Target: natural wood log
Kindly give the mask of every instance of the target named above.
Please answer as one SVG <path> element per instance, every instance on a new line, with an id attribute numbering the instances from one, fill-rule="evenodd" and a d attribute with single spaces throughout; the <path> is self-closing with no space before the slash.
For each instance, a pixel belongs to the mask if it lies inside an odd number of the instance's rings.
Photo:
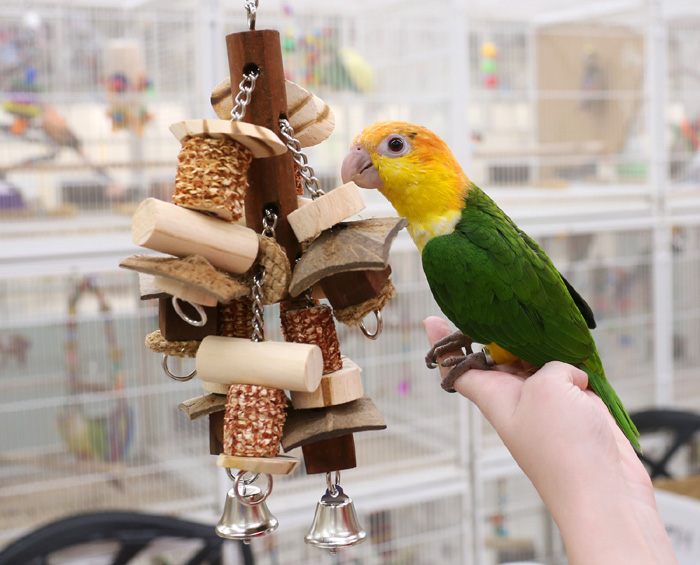
<path id="1" fill-rule="evenodd" d="M 208 335 L 212 335 L 217 333 L 217 307 L 204 307 L 204 311 L 207 318 L 206 323 L 202 326 L 195 326 L 182 319 L 175 310 L 172 301 L 172 297 L 159 298 L 159 328 L 164 338 L 169 341 L 182 341 L 201 340 Z M 185 315 L 191 319 L 196 320 L 200 320 L 200 316 L 195 309 L 190 303 L 184 301 L 180 301 L 180 307 Z"/>
<path id="2" fill-rule="evenodd" d="M 256 67 L 260 72 L 245 115 L 242 121 L 266 127 L 280 136 L 279 118 L 287 114 L 287 100 L 279 32 L 272 30 L 250 31 L 231 34 L 226 37 L 229 65 L 229 74 L 232 79 L 233 97 L 238 93 L 238 85 L 245 72 Z M 287 215 L 297 208 L 297 200 L 292 154 L 288 151 L 282 155 L 265 159 L 254 159 L 248 173 L 249 188 L 245 198 L 246 225 L 258 232 L 262 231 L 263 210 L 269 206 L 275 209 L 278 215 L 278 224 L 276 230 L 276 239 L 285 249 L 292 265 L 300 253 L 300 246 L 287 220 Z"/>
<path id="3" fill-rule="evenodd" d="M 349 182 L 317 198 L 307 205 L 289 214 L 288 219 L 298 240 L 303 242 L 314 238 L 323 231 L 347 219 L 365 208 L 365 204 L 357 186 L 354 182 Z"/>
<path id="4" fill-rule="evenodd" d="M 218 301 L 208 293 L 182 282 L 172 279 L 160 276 L 156 276 L 154 281 L 157 288 L 165 292 L 182 300 L 208 307 L 215 307 Z"/>
<path id="5" fill-rule="evenodd" d="M 273 458 L 261 457 L 249 457 L 233 456 L 220 453 L 216 463 L 218 467 L 238 469 L 255 473 L 283 475 L 292 474 L 297 468 L 300 462 L 298 459 L 289 456 L 279 455 Z"/>
<path id="6" fill-rule="evenodd" d="M 330 230 L 325 231 L 311 243 L 295 267 L 289 290 L 290 296 L 297 296 L 322 279 L 337 273 L 361 270 L 381 270 L 387 268 L 391 244 L 401 229 L 407 225 L 405 218 L 374 218 L 366 220 L 340 223 Z"/>
<path id="7" fill-rule="evenodd" d="M 291 392 L 291 400 L 295 409 L 305 409 L 326 407 L 353 401 L 363 396 L 363 389 L 360 367 L 347 357 L 342 357 L 343 369 L 324 375 L 318 388 L 312 392 Z"/>
<path id="8" fill-rule="evenodd" d="M 289 408 L 282 441 L 282 446 L 286 452 L 294 448 L 318 441 L 333 438 L 351 433 L 357 433 L 363 431 L 386 429 L 386 424 L 372 401 L 369 397 L 365 396 L 352 402 L 324 408 L 297 410 L 293 408 Z"/>
<path id="9" fill-rule="evenodd" d="M 319 98 L 288 79 L 285 83 L 288 108 L 286 114 L 302 147 L 309 147 L 322 142 L 330 136 L 335 126 L 335 119 L 331 108 Z M 225 77 L 213 90 L 211 96 L 211 104 L 217 116 L 223 120 L 230 120 L 233 104 L 230 77 Z"/>
<path id="10" fill-rule="evenodd" d="M 249 123 L 232 121 L 228 120 L 194 119 L 177 122 L 171 125 L 169 129 L 180 142 L 191 137 L 205 137 L 217 139 L 224 138 L 232 139 L 249 149 L 254 158 L 264 158 L 284 154 L 287 150 L 286 145 L 269 129 Z"/>
<path id="11" fill-rule="evenodd" d="M 243 273 L 251 267 L 258 253 L 258 237 L 254 231 L 239 225 L 225 222 L 200 213 L 152 198 L 148 198 L 141 203 L 134 214 L 131 233 L 133 242 L 137 245 L 172 255 L 183 256 L 198 254 L 204 257 L 216 267 L 234 273 Z"/>
<path id="12" fill-rule="evenodd" d="M 226 396 L 219 394 L 212 394 L 210 393 L 183 401 L 178 405 L 178 409 L 182 411 L 188 416 L 189 420 L 195 420 L 214 413 L 224 411 L 226 402 Z"/>
<path id="13" fill-rule="evenodd" d="M 197 375 L 204 381 L 226 384 L 249 384 L 289 390 L 313 391 L 319 386 L 323 370 L 323 360 L 320 348 L 314 345 L 271 341 L 265 341 L 257 343 L 247 339 L 218 336 L 207 336 L 201 343 L 196 358 Z"/>
<path id="14" fill-rule="evenodd" d="M 384 270 L 375 270 L 349 271 L 332 275 L 321 280 L 319 284 L 328 300 L 334 309 L 341 309 L 364 302 L 378 295 L 391 275 L 391 266 L 387 266 Z"/>
<path id="15" fill-rule="evenodd" d="M 304 458 L 306 473 L 311 474 L 324 473 L 355 468 L 357 465 L 354 438 L 352 434 L 345 435 L 315 442 L 303 445 L 302 450 Z"/>

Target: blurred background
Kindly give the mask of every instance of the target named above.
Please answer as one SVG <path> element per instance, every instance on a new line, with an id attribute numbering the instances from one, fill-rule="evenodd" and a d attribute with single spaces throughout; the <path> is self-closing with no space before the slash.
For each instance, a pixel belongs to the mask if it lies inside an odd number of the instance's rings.
<path id="1" fill-rule="evenodd" d="M 260 0 L 256 27 L 280 30 L 287 77 L 326 100 L 336 115 L 336 128 L 330 139 L 306 152 L 326 191 L 340 184 L 340 164 L 355 133 L 377 119 L 401 119 L 427 126 L 447 140 L 472 180 L 486 190 L 523 229 L 538 240 L 564 275 L 591 304 L 599 324 L 594 333 L 608 376 L 630 412 L 656 406 L 695 411 L 700 405 L 700 4 L 681 0 L 550 0 L 358 1 Z M 189 422 L 176 405 L 202 393 L 196 380 L 182 384 L 165 378 L 159 358 L 143 345 L 145 335 L 157 328 L 157 302 L 140 300 L 136 274 L 118 269 L 119 260 L 138 252 L 130 239 L 131 212 L 147 196 L 170 200 L 180 145 L 167 129 L 175 120 L 215 117 L 208 100 L 213 87 L 228 75 L 225 35 L 247 29 L 243 0 L 0 0 L 0 547 L 50 521 L 84 511 L 125 509 L 180 516 L 213 524 L 219 518 L 228 482 L 209 454 L 206 421 Z M 353 498 L 369 541 L 333 557 L 302 542 L 325 484 L 322 475 L 279 478 L 267 504 L 280 521 L 278 532 L 252 544 L 256 563 L 492 564 L 520 560 L 567 563 L 558 532 L 537 494 L 487 423 L 460 398 L 444 394 L 422 362 L 427 346 L 420 322 L 438 312 L 422 274 L 418 252 L 404 232 L 393 246 L 391 264 L 398 295 L 384 311 L 384 334 L 375 342 L 339 324 L 342 352 L 363 367 L 363 385 L 389 425 L 385 431 L 357 434 L 358 468 L 343 473 L 343 487 Z M 673 461 L 675 474 L 698 473 L 698 451 L 691 441 Z M 395 213 L 379 195 L 364 190 L 367 217 Z M 277 312 L 266 309 L 267 335 L 280 340 Z M 663 449 L 663 436 L 643 440 L 648 453 Z"/>

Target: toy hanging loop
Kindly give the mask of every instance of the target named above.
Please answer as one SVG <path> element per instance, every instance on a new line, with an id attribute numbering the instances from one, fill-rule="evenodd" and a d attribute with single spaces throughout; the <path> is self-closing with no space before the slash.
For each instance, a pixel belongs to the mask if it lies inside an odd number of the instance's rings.
<path id="1" fill-rule="evenodd" d="M 287 118 L 280 118 L 279 123 L 281 136 L 286 140 L 286 144 L 291 153 L 294 161 L 298 167 L 303 180 L 304 187 L 311 193 L 313 200 L 325 194 L 320 185 L 320 181 L 315 176 L 314 170 L 308 165 L 308 160 L 306 156 L 301 150 L 301 144 L 295 137 L 294 130 Z"/>
<path id="2" fill-rule="evenodd" d="M 245 8 L 247 12 L 247 18 L 248 26 L 250 31 L 254 31 L 255 29 L 257 9 L 259 3 L 258 0 L 245 0 Z"/>
<path id="3" fill-rule="evenodd" d="M 340 482 L 340 471 L 335 471 L 335 479 L 333 482 L 331 479 L 331 472 L 326 472 L 326 482 L 329 494 L 335 497 L 339 493 L 338 489 Z"/>
<path id="4" fill-rule="evenodd" d="M 277 224 L 278 220 L 278 216 L 270 206 L 267 206 L 264 211 L 264 216 L 262 221 L 263 227 L 262 235 L 274 239 L 275 237 L 275 231 Z"/>
<path id="5" fill-rule="evenodd" d="M 231 117 L 231 121 L 240 121 L 245 115 L 247 106 L 250 104 L 252 93 L 255 87 L 256 81 L 259 75 L 259 69 L 255 69 L 243 74 L 243 79 L 239 85 L 239 91 L 235 98 L 235 103 L 230 113 Z"/>
<path id="6" fill-rule="evenodd" d="M 367 329 L 364 323 L 364 319 L 360 324 L 361 330 L 366 337 L 372 340 L 376 340 L 381 334 L 383 329 L 383 324 L 381 312 L 382 311 L 376 310 L 374 312 L 376 319 L 376 328 L 374 333 L 370 333 Z"/>
<path id="7" fill-rule="evenodd" d="M 189 375 L 180 377 L 173 374 L 169 369 L 168 365 L 168 361 L 169 355 L 165 354 L 162 361 L 162 367 L 166 375 L 172 379 L 179 382 L 185 382 L 191 380 L 197 373 L 196 369 L 192 371 Z"/>
<path id="8" fill-rule="evenodd" d="M 200 305 L 187 301 L 196 311 L 201 318 L 198 320 L 194 320 L 186 315 L 181 308 L 178 297 L 172 296 L 172 302 L 173 308 L 180 318 L 189 324 L 196 327 L 202 327 L 206 324 L 208 319 L 205 311 Z"/>
<path id="9" fill-rule="evenodd" d="M 242 478 L 249 472 L 242 470 L 237 473 L 237 474 L 234 480 L 234 492 L 237 499 L 243 504 L 250 506 L 255 506 L 260 504 L 265 501 L 272 491 L 273 483 L 272 475 L 266 475 L 268 482 L 267 490 L 260 493 L 258 497 L 246 497 L 246 486 L 251 484 L 260 476 L 257 472 L 252 479 L 246 480 Z M 243 485 L 243 492 L 241 493 L 239 489 L 242 481 Z M 228 476 L 231 477 L 230 471 Z"/>

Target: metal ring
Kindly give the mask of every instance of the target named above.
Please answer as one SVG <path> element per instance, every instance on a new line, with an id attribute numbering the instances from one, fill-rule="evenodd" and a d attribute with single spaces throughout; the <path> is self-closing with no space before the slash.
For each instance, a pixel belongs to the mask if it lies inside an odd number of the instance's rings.
<path id="1" fill-rule="evenodd" d="M 207 315 L 203 308 L 200 305 L 187 301 L 196 311 L 200 315 L 200 320 L 195 320 L 187 316 L 183 311 L 179 303 L 179 298 L 173 295 L 172 300 L 172 304 L 175 311 L 179 316 L 182 319 L 189 324 L 198 327 L 203 327 L 207 322 Z"/>
<path id="2" fill-rule="evenodd" d="M 266 475 L 268 482 L 267 491 L 263 492 L 261 489 L 261 494 L 259 498 L 245 498 L 245 491 L 241 495 L 239 488 L 242 478 L 249 471 L 240 470 L 234 480 L 234 492 L 237 499 L 243 504 L 250 506 L 255 506 L 260 504 L 265 501 L 272 491 L 273 483 L 272 475 L 268 474 Z M 243 481 L 244 486 L 253 482 L 258 478 L 259 474 L 256 473 L 254 477 L 248 481 Z"/>
<path id="3" fill-rule="evenodd" d="M 167 361 L 170 355 L 164 354 L 162 362 L 162 367 L 167 376 L 176 381 L 181 382 L 185 382 L 190 380 L 198 373 L 195 368 L 189 375 L 181 377 L 175 375 L 169 370 Z"/>
<path id="4" fill-rule="evenodd" d="M 374 312 L 376 319 L 377 326 L 374 333 L 369 333 L 364 324 L 364 319 L 360 324 L 360 328 L 365 336 L 371 340 L 375 340 L 381 335 L 383 328 L 383 324 L 381 312 L 382 311 L 376 310 Z"/>
<path id="5" fill-rule="evenodd" d="M 247 11 L 247 20 L 250 31 L 254 31 L 256 22 L 256 15 L 258 4 L 258 0 L 247 0 L 245 3 L 245 7 Z"/>
<path id="6" fill-rule="evenodd" d="M 484 355 L 486 362 L 488 366 L 494 366 L 495 362 L 488 348 L 489 347 L 483 346 L 481 351 Z"/>
<path id="7" fill-rule="evenodd" d="M 339 487 L 340 483 L 340 471 L 335 471 L 335 480 L 333 483 L 331 480 L 331 472 L 326 472 L 326 482 L 328 491 L 332 496 L 336 496 L 338 492 L 336 487 Z"/>

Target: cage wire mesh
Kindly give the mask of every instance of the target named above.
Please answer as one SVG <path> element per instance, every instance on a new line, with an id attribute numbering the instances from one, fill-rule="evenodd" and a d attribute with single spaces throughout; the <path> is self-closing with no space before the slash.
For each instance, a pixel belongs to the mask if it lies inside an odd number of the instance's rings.
<path id="1" fill-rule="evenodd" d="M 105 2 L 0 2 L 0 426 L 0 543 L 4 543 L 50 519 L 87 510 L 126 508 L 215 519 L 223 501 L 208 444 L 207 421 L 188 422 L 176 405 L 201 393 L 198 383 L 173 383 L 162 374 L 159 358 L 143 346 L 144 336 L 157 327 L 157 305 L 139 300 L 136 276 L 116 269 L 119 258 L 138 252 L 129 242 L 130 213 L 144 196 L 170 199 L 179 145 L 167 128 L 180 119 L 212 116 L 207 94 L 228 72 L 223 35 L 245 28 L 245 15 L 239 3 L 140 2 L 126 8 Z M 507 15 L 479 2 L 465 8 L 461 3 L 360 3 L 354 10 L 331 2 L 311 10 L 307 4 L 261 1 L 259 24 L 280 30 L 287 77 L 322 97 L 337 115 L 335 135 L 307 152 L 326 191 L 339 184 L 339 163 L 354 134 L 376 119 L 403 119 L 427 125 L 451 143 L 472 180 L 487 190 L 512 218 L 541 244 L 561 271 L 590 303 L 599 322 L 594 334 L 608 375 L 629 411 L 660 404 L 699 409 L 698 365 L 700 240 L 698 75 L 694 69 L 700 47 L 700 9 L 672 1 L 581 8 L 578 3 L 556 0 L 514 5 Z M 387 422 L 388 430 L 356 435 L 358 467 L 344 474 L 343 484 L 354 499 L 370 540 L 347 555 L 364 563 L 468 563 L 528 559 L 566 563 L 559 535 L 531 485 L 513 464 L 493 429 L 483 420 L 475 434 L 466 428 L 461 399 L 445 396 L 422 362 L 427 345 L 420 322 L 438 311 L 425 282 L 418 255 L 403 233 L 392 251 L 391 263 L 398 296 L 384 312 L 385 334 L 374 343 L 339 324 L 341 350 L 363 368 L 363 384 Z M 320 478 L 299 473 L 278 480 L 269 506 L 288 519 L 276 534 L 253 545 L 259 563 L 325 563 L 332 559 L 301 541 L 324 487 Z M 87 292 L 77 305 L 74 331 L 69 325 L 69 297 L 87 276 L 102 293 L 111 310 L 101 313 L 99 299 Z M 475 441 L 481 479 L 475 484 L 462 445 Z M 366 190 L 367 216 L 391 212 L 378 195 Z M 265 308 L 268 337 L 281 340 L 276 307 Z M 428 476 L 448 489 L 426 500 L 417 496 Z M 76 392 L 69 382 L 72 353 L 87 388 Z M 653 48 L 661 37 L 662 76 L 650 76 Z M 473 511 L 468 485 L 483 493 L 483 506 Z M 124 378 L 116 380 L 113 360 L 118 353 Z M 173 372 L 189 372 L 191 364 L 173 362 Z"/>

